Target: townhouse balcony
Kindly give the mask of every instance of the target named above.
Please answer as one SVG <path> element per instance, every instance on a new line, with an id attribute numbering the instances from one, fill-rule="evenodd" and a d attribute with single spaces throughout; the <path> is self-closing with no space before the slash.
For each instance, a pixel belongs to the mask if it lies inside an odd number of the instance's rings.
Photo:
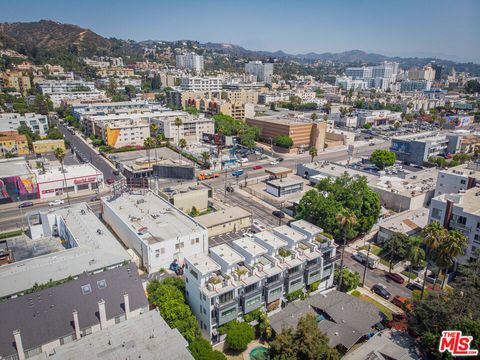
<path id="1" fill-rule="evenodd" d="M 324 266 L 335 262 L 339 260 L 341 258 L 341 254 L 339 253 L 335 254 L 337 255 L 331 256 L 325 256 L 325 253 L 323 257 L 324 261 Z"/>
<path id="2" fill-rule="evenodd" d="M 215 306 L 216 312 L 216 317 L 219 326 L 229 322 L 230 321 L 235 320 L 238 316 L 238 308 L 239 298 L 234 298 L 221 304 L 216 302 Z"/>
<path id="3" fill-rule="evenodd" d="M 450 220 L 449 225 L 450 228 L 460 230 L 466 233 L 468 233 L 471 231 L 471 227 L 465 225 L 457 222 L 453 220 Z"/>
<path id="4" fill-rule="evenodd" d="M 246 293 L 242 294 L 240 300 L 242 311 L 245 314 L 257 309 L 263 305 L 264 303 L 263 289 L 264 288 L 260 287 L 253 291 Z"/>
<path id="5" fill-rule="evenodd" d="M 265 288 L 265 299 L 267 303 L 270 303 L 281 298 L 282 298 L 284 291 L 283 278 L 282 281 L 278 281 L 270 284 L 270 286 Z"/>

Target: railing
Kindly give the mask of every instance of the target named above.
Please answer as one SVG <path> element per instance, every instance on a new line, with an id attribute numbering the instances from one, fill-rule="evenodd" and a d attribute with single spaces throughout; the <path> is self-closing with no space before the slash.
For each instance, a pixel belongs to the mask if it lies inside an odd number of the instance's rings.
<path id="1" fill-rule="evenodd" d="M 449 225 L 452 228 L 461 230 L 465 232 L 469 232 L 471 231 L 471 227 L 469 227 L 463 224 L 457 222 L 453 220 L 450 220 Z"/>
<path id="2" fill-rule="evenodd" d="M 334 256 L 326 258 L 324 256 L 324 264 L 330 264 L 330 263 L 338 261 L 340 259 L 341 255 L 342 254 L 338 253 Z"/>

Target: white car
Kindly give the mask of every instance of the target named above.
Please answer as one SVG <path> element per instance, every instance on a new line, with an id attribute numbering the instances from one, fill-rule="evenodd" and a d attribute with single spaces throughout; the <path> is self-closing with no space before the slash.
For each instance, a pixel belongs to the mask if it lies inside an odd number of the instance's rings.
<path id="1" fill-rule="evenodd" d="M 64 200 L 56 199 L 58 200 L 56 200 L 49 202 L 49 206 L 55 206 L 64 204 Z"/>
<path id="2" fill-rule="evenodd" d="M 272 161 L 271 160 L 270 165 L 278 165 L 279 163 L 279 162 L 275 160 L 276 161 Z"/>

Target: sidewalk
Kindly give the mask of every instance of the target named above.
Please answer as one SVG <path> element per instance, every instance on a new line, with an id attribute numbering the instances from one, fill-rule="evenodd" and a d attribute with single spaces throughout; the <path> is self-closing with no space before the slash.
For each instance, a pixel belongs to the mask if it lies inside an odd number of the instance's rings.
<path id="1" fill-rule="evenodd" d="M 355 290 L 359 291 L 360 293 L 369 297 L 376 301 L 387 308 L 394 313 L 399 314 L 403 313 L 403 310 L 398 307 L 394 305 L 389 301 L 388 301 L 381 297 L 376 294 L 375 294 L 368 289 L 363 287 L 357 287 Z"/>

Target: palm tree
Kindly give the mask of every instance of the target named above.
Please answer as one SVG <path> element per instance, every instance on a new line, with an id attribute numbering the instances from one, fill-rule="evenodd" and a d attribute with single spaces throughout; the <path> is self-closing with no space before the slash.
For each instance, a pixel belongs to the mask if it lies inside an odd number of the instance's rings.
<path id="1" fill-rule="evenodd" d="M 413 236 L 409 238 L 409 240 L 406 259 L 410 262 L 409 269 L 410 274 L 413 266 L 418 266 L 425 258 L 425 251 L 421 247 L 422 242 L 422 238 L 417 236 Z M 409 284 L 411 279 L 409 275 L 408 280 Z"/>
<path id="2" fill-rule="evenodd" d="M 157 152 L 156 150 L 158 143 L 156 135 L 158 130 L 158 125 L 154 123 L 153 122 L 150 126 L 150 137 L 152 138 L 153 142 L 155 159 L 155 163 L 157 163 Z"/>
<path id="3" fill-rule="evenodd" d="M 311 148 L 310 146 L 309 153 L 311 157 L 311 162 L 315 161 L 314 160 L 314 156 L 315 158 L 318 154 L 318 151 L 316 147 L 314 146 L 312 146 Z"/>
<path id="4" fill-rule="evenodd" d="M 427 275 L 433 251 L 435 251 L 440 245 L 448 234 L 447 230 L 438 222 L 434 221 L 425 227 L 423 231 L 425 235 L 424 242 L 427 248 L 427 261 L 424 276 L 422 288 L 421 299 L 423 299 Z"/>
<path id="5" fill-rule="evenodd" d="M 187 141 L 183 138 L 181 139 L 180 139 L 178 144 L 181 149 L 181 151 L 179 153 L 179 159 L 181 165 L 181 163 L 182 154 L 184 147 L 185 149 L 187 145 Z"/>
<path id="6" fill-rule="evenodd" d="M 341 256 L 340 275 L 339 283 L 337 289 L 341 291 L 343 279 L 343 275 L 344 253 L 346 245 L 346 240 L 348 232 L 351 228 L 357 224 L 357 220 L 356 215 L 352 213 L 347 211 L 342 211 L 336 215 L 336 220 L 343 228 L 343 243 Z"/>
<path id="7" fill-rule="evenodd" d="M 64 180 L 63 185 L 63 190 L 66 191 L 67 197 L 67 201 L 70 206 L 69 192 L 68 191 L 66 177 L 64 169 L 64 165 L 65 151 L 61 148 L 56 148 L 54 152 L 55 156 L 60 163 L 61 164 L 61 168 L 63 175 Z"/>
<path id="8" fill-rule="evenodd" d="M 150 150 L 155 144 L 155 140 L 151 137 L 149 137 L 144 140 L 144 147 L 145 147 L 147 151 L 148 163 L 149 164 L 148 166 L 150 167 Z"/>
<path id="9" fill-rule="evenodd" d="M 180 127 L 183 123 L 181 119 L 177 117 L 174 122 L 174 124 L 177 128 L 177 136 L 178 140 L 180 140 L 180 136 L 179 129 Z"/>
<path id="10" fill-rule="evenodd" d="M 464 233 L 460 231 L 456 230 L 451 230 L 448 234 L 445 239 L 438 248 L 437 255 L 437 265 L 443 269 L 443 273 L 444 277 L 442 281 L 442 289 L 443 289 L 447 279 L 448 269 L 455 263 L 455 258 L 459 256 L 464 254 L 464 250 L 468 244 L 468 240 Z"/>
<path id="11" fill-rule="evenodd" d="M 206 165 L 209 164 L 210 156 L 209 152 L 205 152 L 207 151 L 201 153 L 202 160 L 203 166 L 205 169 L 206 167 Z"/>

